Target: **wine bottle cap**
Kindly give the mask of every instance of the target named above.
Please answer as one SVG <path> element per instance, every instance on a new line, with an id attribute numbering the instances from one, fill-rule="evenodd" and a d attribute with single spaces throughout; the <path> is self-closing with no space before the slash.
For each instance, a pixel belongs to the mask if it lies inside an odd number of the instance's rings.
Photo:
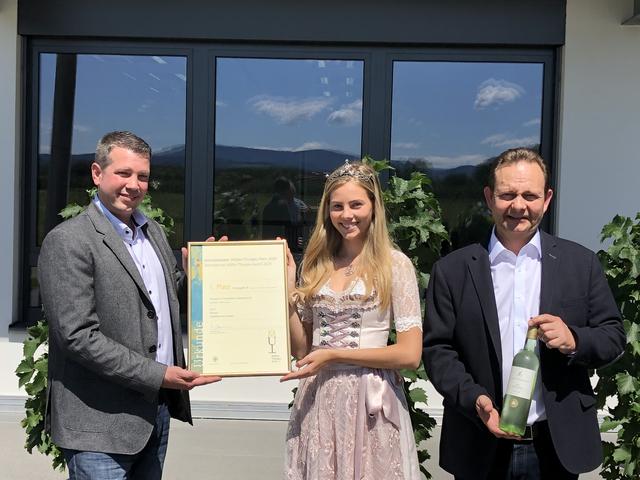
<path id="1" fill-rule="evenodd" d="M 538 331 L 537 327 L 530 327 L 527 332 L 527 339 L 537 339 L 538 333 Z"/>

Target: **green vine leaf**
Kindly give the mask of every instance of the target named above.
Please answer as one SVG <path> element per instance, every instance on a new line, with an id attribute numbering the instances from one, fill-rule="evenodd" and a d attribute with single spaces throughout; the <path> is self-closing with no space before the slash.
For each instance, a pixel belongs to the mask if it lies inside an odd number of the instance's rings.
<path id="1" fill-rule="evenodd" d="M 603 227 L 601 241 L 610 243 L 609 249 L 598 251 L 600 261 L 623 318 L 623 325 L 628 339 L 624 354 L 617 362 L 598 371 L 599 380 L 595 388 L 598 406 L 607 410 L 609 414 L 601 426 L 601 431 L 616 431 L 616 443 L 603 442 L 604 460 L 600 476 L 609 480 L 626 480 L 637 479 L 640 468 L 640 381 L 640 212 L 634 219 L 616 215 L 611 222 Z M 607 409 L 608 398 L 617 397 L 617 406 Z"/>
<path id="2" fill-rule="evenodd" d="M 430 189 L 431 181 L 424 173 L 413 172 L 408 180 L 391 174 L 383 193 L 383 199 L 386 205 L 389 232 L 394 242 L 412 261 L 416 269 L 419 287 L 423 289 L 427 287 L 431 266 L 439 258 L 442 245 L 449 242 L 448 234 L 442 222 L 440 205 Z M 416 386 L 417 382 L 426 380 L 427 376 L 422 364 L 414 371 L 403 370 L 401 374 L 405 378 L 404 389 L 414 432 L 421 472 L 428 479 L 432 477 L 423 464 L 430 456 L 427 451 L 423 441 L 431 436 L 431 431 L 437 423 L 427 413 L 416 407 L 416 403 L 427 403 L 427 397 L 424 389 Z M 363 161 L 379 173 L 394 171 L 387 160 L 376 161 L 366 156 Z M 395 342 L 395 332 L 392 328 L 389 338 L 390 342 Z"/>

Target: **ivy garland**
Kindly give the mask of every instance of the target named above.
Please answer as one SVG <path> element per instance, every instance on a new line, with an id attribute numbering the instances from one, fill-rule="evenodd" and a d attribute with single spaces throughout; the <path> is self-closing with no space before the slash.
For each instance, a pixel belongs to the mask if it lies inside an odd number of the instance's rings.
<path id="1" fill-rule="evenodd" d="M 603 227 L 601 241 L 613 241 L 608 249 L 599 251 L 598 254 L 617 304 L 620 309 L 627 338 L 627 345 L 621 358 L 616 362 L 598 371 L 599 379 L 595 389 L 599 408 L 606 408 L 608 414 L 601 426 L 601 432 L 617 431 L 617 443 L 603 442 L 604 460 L 600 475 L 606 480 L 630 480 L 640 478 L 640 212 L 633 219 L 616 215 L 610 223 Z M 617 406 L 610 408 L 606 407 L 607 398 L 617 396 Z"/>
<path id="2" fill-rule="evenodd" d="M 424 173 L 413 172 L 408 180 L 390 174 L 386 187 L 383 192 L 383 198 L 387 212 L 389 232 L 395 244 L 411 259 L 418 274 L 418 282 L 421 289 L 427 288 L 429 273 L 434 262 L 439 258 L 442 244 L 449 242 L 447 231 L 442 222 L 440 204 L 430 190 L 431 181 Z M 422 362 L 416 370 L 402 369 L 400 373 L 404 380 L 403 386 L 414 433 L 421 473 L 428 479 L 432 477 L 424 465 L 430 457 L 424 442 L 432 436 L 431 432 L 436 424 L 435 420 L 417 404 L 426 404 L 428 400 L 426 392 L 419 382 L 425 383 L 428 379 Z M 393 170 L 388 161 L 376 161 L 366 156 L 363 161 L 371 166 L 379 173 Z M 397 333 L 393 329 L 390 333 L 390 342 L 395 342 Z"/>

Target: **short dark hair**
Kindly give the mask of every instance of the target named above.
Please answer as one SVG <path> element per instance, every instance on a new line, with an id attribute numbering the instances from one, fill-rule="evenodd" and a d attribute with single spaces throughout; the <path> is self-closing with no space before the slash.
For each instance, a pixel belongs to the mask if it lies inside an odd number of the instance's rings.
<path id="1" fill-rule="evenodd" d="M 501 153 L 492 164 L 489 172 L 488 181 L 488 185 L 492 192 L 495 188 L 496 176 L 496 171 L 501 168 L 522 161 L 537 164 L 542 171 L 544 177 L 545 191 L 549 190 L 548 175 L 547 169 L 543 159 L 537 151 L 527 148 L 512 148 Z"/>
<path id="2" fill-rule="evenodd" d="M 142 139 L 131 132 L 127 131 L 113 131 L 104 135 L 97 144 L 95 156 L 95 161 L 102 169 L 110 164 L 109 154 L 113 148 L 118 147 L 129 150 L 150 160 L 152 152 L 151 147 Z"/>

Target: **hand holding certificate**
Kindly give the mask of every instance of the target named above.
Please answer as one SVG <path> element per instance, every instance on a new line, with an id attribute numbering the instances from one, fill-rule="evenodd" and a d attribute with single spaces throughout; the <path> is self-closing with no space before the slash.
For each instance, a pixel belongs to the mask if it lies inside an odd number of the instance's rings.
<path id="1" fill-rule="evenodd" d="M 282 240 L 273 241 L 189 242 L 189 368 L 204 375 L 235 376 L 270 375 L 281 375 L 290 371 L 286 253 L 286 242 Z"/>

